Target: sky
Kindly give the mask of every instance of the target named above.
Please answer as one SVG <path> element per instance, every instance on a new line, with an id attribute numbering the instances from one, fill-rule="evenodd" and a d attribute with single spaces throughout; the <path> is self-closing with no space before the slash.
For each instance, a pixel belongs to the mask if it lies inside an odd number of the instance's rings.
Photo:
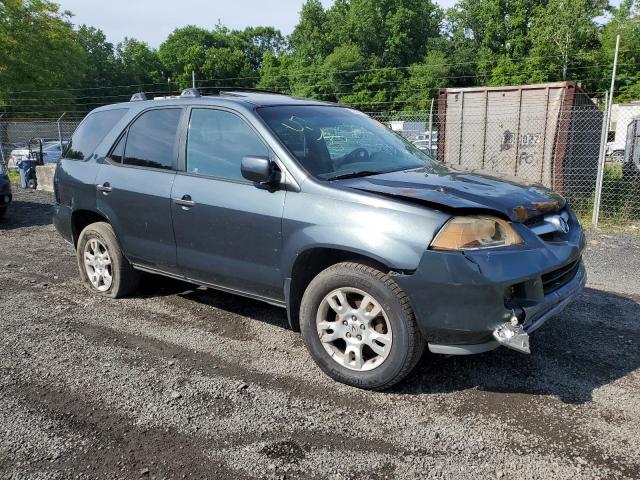
<path id="1" fill-rule="evenodd" d="M 109 41 L 115 44 L 127 37 L 132 37 L 146 42 L 151 46 L 157 48 L 175 28 L 187 25 L 196 25 L 210 29 L 219 21 L 224 25 L 233 29 L 243 29 L 248 26 L 268 25 L 278 28 L 285 35 L 290 34 L 298 21 L 300 9 L 305 0 L 182 0 L 169 2 L 156 0 L 56 0 L 63 10 L 70 10 L 74 15 L 72 22 L 77 25 L 86 24 L 103 30 Z M 438 0 L 439 4 L 444 7 L 452 6 L 455 0 Z M 328 8 L 334 0 L 322 0 L 323 5 Z"/>

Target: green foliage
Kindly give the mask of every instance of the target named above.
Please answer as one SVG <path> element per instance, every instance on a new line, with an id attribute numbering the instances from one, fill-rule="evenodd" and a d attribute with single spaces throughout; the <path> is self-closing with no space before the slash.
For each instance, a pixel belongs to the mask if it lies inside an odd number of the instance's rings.
<path id="1" fill-rule="evenodd" d="M 0 0 L 0 103 L 6 111 L 52 114 L 76 109 L 84 112 L 104 103 L 123 101 L 134 91 L 171 92 L 191 85 L 193 70 L 201 87 L 256 87 L 351 104 L 367 111 L 427 110 L 440 87 L 521 84 L 563 80 L 579 80 L 587 91 L 601 93 L 608 88 L 616 34 L 622 37 L 616 96 L 617 101 L 640 100 L 640 18 L 635 0 L 623 0 L 619 7 L 611 7 L 603 0 L 461 0 L 445 12 L 432 0 L 337 0 L 326 10 L 320 0 L 306 0 L 301 9 L 299 22 L 288 39 L 270 25 L 233 30 L 219 24 L 207 28 L 188 26 L 175 29 L 156 50 L 131 37 L 114 46 L 99 29 L 84 25 L 74 29 L 68 12 L 63 12 L 50 0 Z"/>
<path id="2" fill-rule="evenodd" d="M 18 108 L 22 111 L 32 113 L 48 112 L 55 104 L 72 102 L 74 96 L 63 90 L 75 85 L 86 66 L 82 50 L 69 21 L 70 15 L 66 12 L 61 12 L 56 4 L 43 0 L 3 0 L 0 4 L 0 106 L 4 104 L 6 109 Z M 24 94 L 14 94 L 18 91 L 24 91 Z"/>

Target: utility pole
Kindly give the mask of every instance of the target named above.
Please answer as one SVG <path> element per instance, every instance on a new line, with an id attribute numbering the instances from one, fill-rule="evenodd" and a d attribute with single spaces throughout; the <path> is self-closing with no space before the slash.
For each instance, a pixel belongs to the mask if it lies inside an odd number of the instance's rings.
<path id="1" fill-rule="evenodd" d="M 613 65 L 610 89 L 608 93 L 608 97 L 604 117 L 605 126 L 603 128 L 604 133 L 601 139 L 601 146 L 596 183 L 596 187 L 593 210 L 592 221 L 594 227 L 598 227 L 600 209 L 603 183 L 605 160 L 605 154 L 606 142 L 608 135 L 608 130 L 610 123 L 611 113 L 614 93 L 620 40 L 620 35 L 617 35 L 616 42 Z"/>
<path id="2" fill-rule="evenodd" d="M 62 119 L 66 114 L 66 110 L 58 119 L 57 121 L 57 125 L 59 137 L 60 151 L 61 155 L 60 158 L 62 158 L 63 146 L 62 140 L 61 129 L 60 123 Z"/>
<path id="3" fill-rule="evenodd" d="M 196 86 L 195 76 L 195 72 L 193 69 L 192 71 L 192 88 L 194 88 L 195 90 Z"/>

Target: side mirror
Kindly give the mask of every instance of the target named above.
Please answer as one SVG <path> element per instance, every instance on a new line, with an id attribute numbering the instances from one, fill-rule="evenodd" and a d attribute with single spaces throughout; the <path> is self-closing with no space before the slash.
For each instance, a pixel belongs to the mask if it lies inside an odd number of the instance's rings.
<path id="1" fill-rule="evenodd" d="M 275 175 L 274 174 L 273 164 L 269 158 L 257 156 L 246 156 L 242 158 L 241 165 L 241 173 L 244 178 L 253 182 L 264 184 L 271 183 L 274 179 Z"/>

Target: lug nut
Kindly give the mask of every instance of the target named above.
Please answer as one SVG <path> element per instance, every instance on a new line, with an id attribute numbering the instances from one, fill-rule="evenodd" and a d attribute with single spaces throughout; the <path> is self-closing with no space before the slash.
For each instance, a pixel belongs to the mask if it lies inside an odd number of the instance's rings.
<path id="1" fill-rule="evenodd" d="M 356 321 L 357 320 L 356 316 L 353 316 L 351 317 L 352 321 Z"/>
<path id="2" fill-rule="evenodd" d="M 363 324 L 361 324 L 360 327 L 363 331 L 364 330 L 366 329 L 366 326 Z"/>
<path id="3" fill-rule="evenodd" d="M 360 342 L 362 340 L 362 336 L 361 335 L 357 335 L 357 338 Z"/>
<path id="4" fill-rule="evenodd" d="M 347 338 L 351 338 L 351 333 L 347 332 L 346 335 Z"/>
<path id="5" fill-rule="evenodd" d="M 342 322 L 344 326 L 347 326 L 348 324 L 349 323 L 345 320 Z"/>

